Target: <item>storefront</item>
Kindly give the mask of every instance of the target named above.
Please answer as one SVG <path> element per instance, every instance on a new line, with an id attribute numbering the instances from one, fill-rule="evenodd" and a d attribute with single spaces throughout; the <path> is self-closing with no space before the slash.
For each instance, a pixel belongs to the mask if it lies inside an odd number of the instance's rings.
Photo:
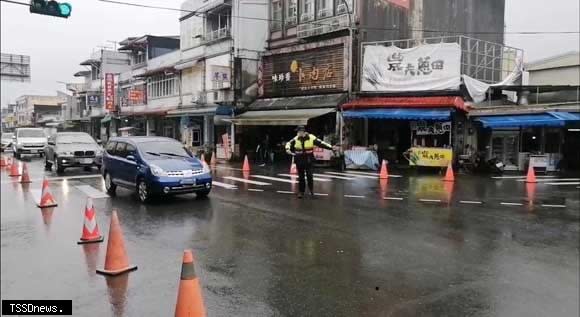
<path id="1" fill-rule="evenodd" d="M 465 130 L 466 123 L 465 106 L 462 97 L 446 96 L 444 97 L 365 97 L 354 100 L 342 106 L 342 116 L 344 120 L 343 139 L 343 146 L 345 150 L 346 165 L 354 167 L 362 165 L 368 168 L 378 168 L 378 164 L 384 159 L 391 164 L 418 166 L 443 167 L 453 160 L 453 153 L 461 152 L 464 144 L 471 146 Z"/>
<path id="2" fill-rule="evenodd" d="M 566 154 L 566 160 L 573 165 L 575 152 L 569 148 L 575 141 L 575 135 L 569 132 L 570 127 L 580 122 L 580 115 L 575 113 L 555 112 L 502 115 L 480 115 L 476 112 L 469 115 L 481 124 L 480 139 L 486 150 L 488 158 L 497 158 L 506 165 L 506 170 L 516 170 L 525 171 L 531 162 L 535 168 L 542 171 L 554 171 L 559 170 Z"/>
<path id="3" fill-rule="evenodd" d="M 174 132 L 179 135 L 179 137 L 175 137 L 193 152 L 196 153 L 203 151 L 213 151 L 214 137 L 214 124 L 213 119 L 218 105 L 212 106 L 190 107 L 173 110 L 167 113 L 167 120 L 172 120 L 176 123 Z"/>
<path id="4" fill-rule="evenodd" d="M 258 72 L 258 99 L 246 108 L 244 112 L 236 116 L 231 121 L 236 127 L 236 138 L 240 143 L 241 155 L 247 154 L 252 158 L 260 144 L 268 143 L 268 148 L 274 152 L 275 161 L 289 159 L 284 152 L 284 144 L 294 136 L 297 125 L 306 125 L 309 132 L 332 143 L 338 141 L 338 131 L 337 108 L 347 100 L 351 77 L 349 70 L 350 43 L 348 36 L 332 39 L 269 50 L 263 56 Z M 318 159 L 329 159 L 327 153 L 318 153 Z"/>

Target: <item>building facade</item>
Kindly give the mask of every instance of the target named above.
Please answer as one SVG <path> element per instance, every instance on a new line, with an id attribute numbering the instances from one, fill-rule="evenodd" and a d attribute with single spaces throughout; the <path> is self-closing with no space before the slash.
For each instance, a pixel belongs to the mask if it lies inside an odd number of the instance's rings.
<path id="1" fill-rule="evenodd" d="M 60 121 L 61 119 L 62 109 L 61 104 L 66 101 L 66 95 L 60 94 L 57 96 L 27 95 L 18 97 L 15 103 L 14 114 L 16 121 L 16 127 L 34 127 L 39 126 L 43 123 L 49 121 Z"/>

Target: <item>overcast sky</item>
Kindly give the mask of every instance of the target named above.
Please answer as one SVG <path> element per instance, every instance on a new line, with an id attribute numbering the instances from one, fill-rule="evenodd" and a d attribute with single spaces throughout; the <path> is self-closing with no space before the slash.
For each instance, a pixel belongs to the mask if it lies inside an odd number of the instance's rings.
<path id="1" fill-rule="evenodd" d="M 32 81 L 28 83 L 15 83 L 2 81 L 1 86 L 1 101 L 2 107 L 22 94 L 42 94 L 55 95 L 57 89 L 64 90 L 64 86 L 56 81 L 70 82 L 79 81 L 71 75 L 85 68 L 78 64 L 89 57 L 92 52 L 100 46 L 114 46 L 110 41 L 120 41 L 127 37 L 146 34 L 163 35 L 179 35 L 179 12 L 147 9 L 110 4 L 94 0 L 67 0 L 73 7 L 71 18 L 62 19 L 30 14 L 27 7 L 1 2 L 1 52 L 6 53 L 30 55 L 32 63 Z M 549 2 L 542 0 L 506 0 L 506 32 L 529 31 L 579 31 L 580 5 L 578 0 L 557 0 Z M 557 35 L 509 35 L 505 36 L 507 45 L 525 49 L 526 62 L 556 54 L 579 49 L 579 34 Z M 136 0 L 132 2 L 170 7 L 179 8 L 183 0 Z M 25 3 L 29 0 L 19 0 Z"/>

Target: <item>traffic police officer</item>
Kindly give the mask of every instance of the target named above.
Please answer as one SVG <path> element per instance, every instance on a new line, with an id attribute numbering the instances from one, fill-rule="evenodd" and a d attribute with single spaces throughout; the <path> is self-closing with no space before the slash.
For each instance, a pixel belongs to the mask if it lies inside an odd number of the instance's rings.
<path id="1" fill-rule="evenodd" d="M 308 181 L 308 186 L 311 194 L 314 195 L 313 188 L 313 175 L 312 168 L 314 161 L 314 146 L 315 146 L 330 150 L 334 148 L 329 144 L 319 139 L 315 136 L 306 132 L 305 126 L 299 126 L 296 130 L 298 135 L 288 142 L 285 147 L 287 153 L 294 156 L 299 178 L 299 189 L 298 198 L 302 198 L 305 191 L 305 173 Z"/>

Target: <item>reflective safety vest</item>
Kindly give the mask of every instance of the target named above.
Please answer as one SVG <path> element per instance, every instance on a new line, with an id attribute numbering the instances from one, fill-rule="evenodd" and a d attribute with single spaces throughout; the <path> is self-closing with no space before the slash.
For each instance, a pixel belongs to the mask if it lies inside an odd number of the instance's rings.
<path id="1" fill-rule="evenodd" d="M 287 143 L 285 147 L 287 151 L 291 151 L 297 154 L 313 154 L 314 146 L 316 146 L 328 149 L 332 149 L 332 146 L 322 141 L 315 136 L 311 134 L 307 134 L 302 138 L 298 136 L 295 137 Z"/>

